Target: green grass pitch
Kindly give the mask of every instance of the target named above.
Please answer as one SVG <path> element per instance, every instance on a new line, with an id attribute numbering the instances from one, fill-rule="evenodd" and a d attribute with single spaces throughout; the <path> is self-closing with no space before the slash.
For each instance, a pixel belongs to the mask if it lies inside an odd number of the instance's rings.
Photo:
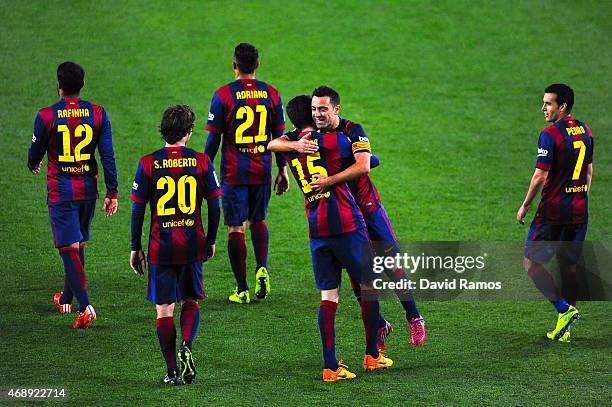
<path id="1" fill-rule="evenodd" d="M 130 208 L 129 193 L 138 158 L 162 145 L 157 129 L 163 110 L 172 103 L 191 103 L 199 118 L 190 146 L 203 149 L 205 120 L 213 90 L 232 79 L 231 54 L 238 41 L 253 42 L 260 50 L 259 78 L 277 87 L 285 101 L 325 83 L 337 89 L 342 97 L 342 115 L 363 124 L 383 164 L 372 173 L 400 240 L 523 240 L 527 231 L 513 220 L 532 176 L 538 132 L 545 124 L 540 110 L 543 87 L 557 81 L 570 83 L 577 93 L 573 115 L 591 126 L 596 142 L 588 240 L 608 241 L 612 233 L 612 144 L 609 139 L 612 128 L 607 107 L 610 94 L 612 8 L 609 2 L 587 1 L 528 2 L 412 1 L 297 2 L 161 1 L 134 2 L 2 1 L 0 116 L 0 277 L 0 388 L 66 388 L 71 402 L 81 405 L 145 404 L 232 405 L 408 405 L 417 404 L 600 405 L 609 403 L 612 365 L 611 303 L 582 303 L 583 317 L 574 330 L 575 343 L 568 346 L 546 341 L 544 334 L 554 321 L 553 309 L 544 302 L 420 302 L 427 323 L 429 341 L 420 350 L 409 347 L 399 303 L 384 301 L 383 312 L 396 326 L 388 348 L 397 365 L 388 371 L 364 375 L 360 366 L 364 341 L 358 306 L 344 286 L 337 321 L 337 352 L 360 375 L 355 382 L 325 384 L 321 380 L 320 342 L 316 322 L 319 297 L 313 280 L 302 200 L 294 182 L 288 196 L 272 198 L 269 211 L 272 296 L 268 302 L 243 307 L 231 306 L 225 300 L 234 285 L 226 253 L 225 228 L 220 230 L 216 259 L 206 264 L 205 281 L 208 294 L 194 351 L 199 372 L 196 385 L 168 388 L 159 384 L 164 368 L 154 329 L 155 310 L 144 298 L 146 280 L 133 275 L 128 266 Z M 87 262 L 89 293 L 100 317 L 90 331 L 69 329 L 74 317 L 57 315 L 50 299 L 62 280 L 61 262 L 52 244 L 45 201 L 45 174 L 33 177 L 25 167 L 35 111 L 56 101 L 55 68 L 67 59 L 83 64 L 87 80 L 82 96 L 106 107 L 112 121 L 120 186 L 120 211 L 110 219 L 95 215 Z M 518 260 L 515 278 L 527 279 Z M 253 282 L 252 256 L 249 252 L 249 273 Z"/>

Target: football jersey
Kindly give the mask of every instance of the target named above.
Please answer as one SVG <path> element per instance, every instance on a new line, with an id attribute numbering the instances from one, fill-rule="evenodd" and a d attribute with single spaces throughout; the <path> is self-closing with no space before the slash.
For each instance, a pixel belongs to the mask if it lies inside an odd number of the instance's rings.
<path id="1" fill-rule="evenodd" d="M 53 105 L 40 110 L 36 116 L 31 146 L 28 153 L 28 167 L 32 170 L 38 166 L 46 153 L 48 157 L 47 179 L 48 183 L 48 203 L 88 200 L 94 200 L 98 198 L 97 182 L 98 178 L 98 166 L 94 152 L 98 148 L 104 172 L 104 177 L 108 197 L 117 198 L 117 172 L 114 157 L 111 126 L 104 107 L 77 98 L 63 98 Z"/>
<path id="2" fill-rule="evenodd" d="M 222 134 L 222 148 L 220 171 L 222 183 L 236 185 L 267 184 L 271 183 L 272 163 L 271 153 L 267 149 L 268 142 L 274 137 L 281 135 L 286 126 L 281 98 L 277 90 L 269 84 L 253 79 L 239 79 L 220 88 L 215 92 L 212 99 L 206 127 L 206 131 Z"/>
<path id="3" fill-rule="evenodd" d="M 367 174 L 361 176 L 355 180 L 349 182 L 348 184 L 363 214 L 373 212 L 381 206 L 381 200 L 376 188 Z M 349 165 L 354 162 L 353 154 L 361 152 L 371 152 L 371 148 L 369 139 L 362 127 L 358 124 L 346 119 L 340 118 L 340 125 L 334 130 L 347 135 L 351 143 L 351 154 L 345 157 L 345 162 Z"/>
<path id="4" fill-rule="evenodd" d="M 365 229 L 362 215 L 346 183 L 332 186 L 326 193 L 315 193 L 309 185 L 315 180 L 312 174 L 319 174 L 329 176 L 341 172 L 344 168 L 342 163 L 341 150 L 350 149 L 351 144 L 346 135 L 336 132 L 321 133 L 317 132 L 302 132 L 294 131 L 287 133 L 288 138 L 294 142 L 307 135 L 310 140 L 318 144 L 320 150 L 316 153 L 307 155 L 294 152 L 285 154 L 287 162 L 304 195 L 305 209 L 308 220 L 310 238 L 321 238 L 333 236 L 361 229 Z"/>
<path id="5" fill-rule="evenodd" d="M 151 219 L 148 258 L 150 264 L 183 264 L 205 260 L 205 237 L 201 217 L 201 206 L 203 198 L 210 199 L 218 197 L 221 193 L 212 164 L 208 156 L 183 146 L 163 148 L 141 158 L 132 188 L 131 199 L 139 203 L 150 203 Z"/>
<path id="6" fill-rule="evenodd" d="M 549 172 L 543 188 L 540 202 L 535 217 L 541 218 L 544 223 L 555 224 L 580 224 L 588 222 L 588 196 L 587 173 L 588 165 L 592 163 L 594 146 L 592 134 L 588 126 L 570 116 L 565 116 L 562 120 L 544 129 L 539 137 L 536 167 Z"/>

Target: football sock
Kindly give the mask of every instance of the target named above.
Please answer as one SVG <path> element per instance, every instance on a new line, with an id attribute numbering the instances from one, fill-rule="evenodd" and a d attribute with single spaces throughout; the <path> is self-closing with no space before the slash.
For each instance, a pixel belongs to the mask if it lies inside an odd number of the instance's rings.
<path id="1" fill-rule="evenodd" d="M 528 274 L 538 289 L 553 305 L 560 300 L 559 292 L 556 284 L 550 272 L 544 268 L 541 264 L 536 263 L 532 263 L 528 270 Z M 566 312 L 564 310 L 558 312 Z"/>
<path id="2" fill-rule="evenodd" d="M 200 315 L 199 304 L 194 301 L 185 301 L 182 306 L 180 319 L 182 339 L 191 350 L 192 348 L 192 344 L 195 339 L 199 325 Z"/>
<path id="3" fill-rule="evenodd" d="M 318 316 L 318 323 L 322 342 L 324 363 L 324 368 L 334 370 L 334 371 L 338 369 L 338 365 L 336 357 L 335 346 L 335 317 L 338 304 L 332 301 L 321 300 Z"/>
<path id="4" fill-rule="evenodd" d="M 419 317 L 420 313 L 417 307 L 411 290 L 409 289 L 396 289 L 395 292 L 405 312 L 407 320 L 409 321 L 413 318 Z M 389 274 L 389 276 L 393 282 L 408 281 L 408 277 L 406 273 L 403 269 L 399 268 Z"/>
<path id="5" fill-rule="evenodd" d="M 87 306 L 90 304 L 86 287 L 86 280 L 84 270 L 79 257 L 79 250 L 76 248 L 68 247 L 60 248 L 60 255 L 64 264 L 65 277 L 66 277 L 73 293 L 79 303 L 79 311 L 84 312 Z"/>
<path id="6" fill-rule="evenodd" d="M 62 291 L 62 295 L 59 300 L 60 304 L 68 304 L 72 302 L 74 296 L 69 282 L 65 276 L 64 282 L 64 286 Z M 84 270 L 85 268 L 85 255 L 84 246 L 79 246 L 79 257 Z"/>
<path id="7" fill-rule="evenodd" d="M 268 252 L 269 238 L 269 234 L 266 222 L 262 220 L 263 221 L 251 222 L 249 226 L 251 234 L 251 238 L 255 255 L 257 266 L 257 268 L 262 267 L 267 267 Z"/>
<path id="8" fill-rule="evenodd" d="M 176 360 L 176 329 L 173 317 L 164 317 L 156 319 L 156 329 L 161 351 L 166 363 L 168 372 L 169 373 L 173 372 L 177 367 Z"/>
<path id="9" fill-rule="evenodd" d="M 227 248 L 231 266 L 237 283 L 237 289 L 239 293 L 248 289 L 248 286 L 246 280 L 246 247 L 244 234 L 239 232 L 230 232 L 228 238 L 228 246 Z"/>
<path id="10" fill-rule="evenodd" d="M 360 284 L 351 277 L 349 273 L 350 282 L 355 296 L 358 303 L 361 303 L 361 288 Z"/>
<path id="11" fill-rule="evenodd" d="M 551 302 L 559 314 L 564 313 L 568 310 L 569 306 L 568 302 L 564 299 L 558 299 L 560 300 L 552 301 Z"/>
<path id="12" fill-rule="evenodd" d="M 362 320 L 364 325 L 366 338 L 366 354 L 370 355 L 375 358 L 379 356 L 377 344 L 378 318 L 380 311 L 377 295 L 373 294 L 368 294 L 367 298 L 362 298 L 361 307 Z"/>
<path id="13" fill-rule="evenodd" d="M 578 288 L 579 283 L 577 274 L 575 266 L 561 266 L 562 288 L 562 293 L 563 297 L 567 300 L 569 304 L 575 307 L 577 298 Z M 569 272 L 568 268 L 573 269 Z"/>

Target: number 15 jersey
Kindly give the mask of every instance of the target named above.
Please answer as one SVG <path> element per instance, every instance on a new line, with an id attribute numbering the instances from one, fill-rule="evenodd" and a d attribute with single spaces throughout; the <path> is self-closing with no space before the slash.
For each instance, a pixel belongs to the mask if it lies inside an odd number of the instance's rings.
<path id="1" fill-rule="evenodd" d="M 161 149 L 141 158 L 132 188 L 131 199 L 142 204 L 151 203 L 151 221 L 148 256 L 149 263 L 166 265 L 191 263 L 205 260 L 205 237 L 201 217 L 201 206 L 203 198 L 212 199 L 218 197 L 221 193 L 210 158 L 204 154 L 183 146 L 170 146 Z"/>
<path id="2" fill-rule="evenodd" d="M 40 164 L 45 154 L 48 154 L 48 203 L 55 203 L 71 201 L 96 200 L 98 196 L 97 186 L 98 174 L 97 162 L 94 154 L 97 146 L 101 158 L 108 198 L 117 198 L 117 172 L 114 157 L 111 126 L 104 107 L 77 98 L 63 98 L 53 105 L 40 110 L 36 116 L 31 146 L 28 155 L 28 167 L 32 170 Z"/>
<path id="3" fill-rule="evenodd" d="M 206 127 L 206 131 L 222 134 L 222 153 L 220 171 L 222 184 L 237 185 L 271 184 L 272 161 L 271 154 L 267 149 L 267 144 L 272 138 L 282 135 L 285 125 L 282 101 L 279 92 L 269 84 L 255 79 L 239 79 L 218 89 L 214 94 L 212 99 Z"/>

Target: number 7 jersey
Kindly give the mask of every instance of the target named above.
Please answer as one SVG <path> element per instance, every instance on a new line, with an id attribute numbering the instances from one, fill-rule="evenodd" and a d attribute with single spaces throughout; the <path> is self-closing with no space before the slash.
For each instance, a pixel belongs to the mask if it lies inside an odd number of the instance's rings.
<path id="1" fill-rule="evenodd" d="M 204 154 L 183 146 L 170 146 L 161 149 L 141 158 L 138 167 L 132 189 L 131 200 L 145 205 L 149 201 L 151 208 L 151 221 L 148 256 L 150 264 L 186 264 L 196 261 L 205 261 L 205 235 L 202 224 L 201 213 L 202 199 L 216 199 L 221 193 L 210 158 Z"/>
<path id="2" fill-rule="evenodd" d="M 222 153 L 220 171 L 222 184 L 238 185 L 271 184 L 272 161 L 271 154 L 267 149 L 268 142 L 273 138 L 281 135 L 285 127 L 284 115 L 281 97 L 276 89 L 267 83 L 253 79 L 239 79 L 220 88 L 215 92 L 212 99 L 206 127 L 207 132 L 222 134 Z"/>
<path id="3" fill-rule="evenodd" d="M 98 196 L 97 186 L 98 172 L 94 151 L 98 148 L 104 171 L 104 175 L 108 198 L 117 198 L 117 172 L 114 157 L 111 126 L 104 107 L 76 98 L 64 98 L 53 105 L 40 110 L 36 116 L 31 147 L 28 153 L 28 166 L 31 170 L 39 166 L 46 152 L 48 156 L 48 203 L 89 200 L 95 200 Z"/>

